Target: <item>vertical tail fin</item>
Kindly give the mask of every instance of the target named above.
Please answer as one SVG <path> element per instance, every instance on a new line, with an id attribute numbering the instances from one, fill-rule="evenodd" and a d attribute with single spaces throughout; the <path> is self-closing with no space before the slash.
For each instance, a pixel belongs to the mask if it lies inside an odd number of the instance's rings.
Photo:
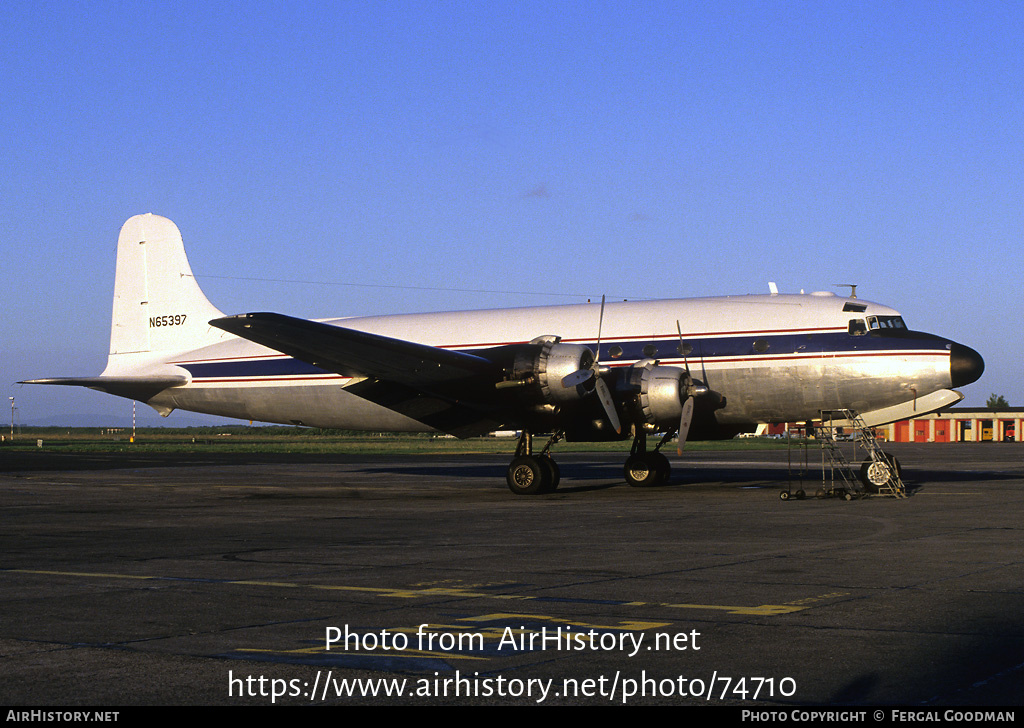
<path id="1" fill-rule="evenodd" d="M 121 355 L 181 352 L 211 344 L 222 339 L 222 332 L 209 326 L 207 321 L 224 315 L 206 299 L 195 279 L 186 256 L 180 231 L 171 220 L 152 214 L 132 216 L 122 227 L 118 242 L 112 322 L 108 370 Z"/>

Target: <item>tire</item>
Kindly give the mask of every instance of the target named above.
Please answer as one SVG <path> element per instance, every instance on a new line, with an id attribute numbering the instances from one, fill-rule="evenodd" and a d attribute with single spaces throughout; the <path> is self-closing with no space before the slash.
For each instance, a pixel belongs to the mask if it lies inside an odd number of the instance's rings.
<path id="1" fill-rule="evenodd" d="M 539 458 L 532 456 L 521 456 L 513 459 L 507 471 L 507 483 L 510 490 L 517 495 L 533 495 L 545 492 L 551 487 L 551 470 L 542 464 Z"/>
<path id="2" fill-rule="evenodd" d="M 672 467 L 670 462 L 666 456 L 660 452 L 652 452 L 647 455 L 657 474 L 656 484 L 661 484 L 666 483 L 670 479 Z"/>
<path id="3" fill-rule="evenodd" d="M 887 452 L 883 452 L 883 454 L 887 460 L 891 463 L 895 470 L 897 477 L 902 478 L 902 468 L 900 463 L 898 459 L 894 456 Z"/>
<path id="4" fill-rule="evenodd" d="M 656 463 L 652 461 L 648 454 L 644 454 L 630 457 L 626 462 L 624 468 L 624 477 L 628 485 L 632 487 L 645 487 L 653 485 L 659 482 L 659 472 Z"/>
<path id="5" fill-rule="evenodd" d="M 536 458 L 547 471 L 547 478 L 545 492 L 552 492 L 556 490 L 560 481 L 560 469 L 556 462 L 549 455 L 543 455 Z"/>
<path id="6" fill-rule="evenodd" d="M 890 455 L 883 453 L 879 460 L 867 460 L 861 465 L 860 477 L 866 491 L 873 493 L 878 493 L 880 489 L 890 484 L 899 477 L 900 469 L 898 461 Z"/>

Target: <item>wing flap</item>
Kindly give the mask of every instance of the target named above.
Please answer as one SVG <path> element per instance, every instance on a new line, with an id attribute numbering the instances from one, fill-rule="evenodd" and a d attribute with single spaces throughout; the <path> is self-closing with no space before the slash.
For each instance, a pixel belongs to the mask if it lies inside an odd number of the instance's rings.
<path id="1" fill-rule="evenodd" d="M 499 413 L 449 398 L 431 395 L 401 384 L 368 379 L 347 387 L 346 391 L 423 423 L 435 429 L 460 438 L 479 436 L 507 427 L 498 417 Z"/>

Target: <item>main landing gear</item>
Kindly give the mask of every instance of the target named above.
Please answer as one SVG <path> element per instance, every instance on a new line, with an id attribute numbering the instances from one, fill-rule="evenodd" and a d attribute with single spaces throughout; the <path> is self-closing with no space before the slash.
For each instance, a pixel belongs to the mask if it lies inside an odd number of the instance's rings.
<path id="1" fill-rule="evenodd" d="M 658 485 L 668 481 L 671 473 L 671 466 L 667 457 L 659 450 L 675 433 L 670 432 L 665 435 L 653 451 L 646 451 L 646 433 L 640 429 L 635 435 L 630 455 L 624 466 L 624 476 L 626 481 L 630 486 L 639 487 Z"/>
<path id="2" fill-rule="evenodd" d="M 548 452 L 552 445 L 562 438 L 564 433 L 558 432 L 553 435 L 539 454 L 533 454 L 532 433 L 523 430 L 518 442 L 515 455 L 508 468 L 506 478 L 509 489 L 517 495 L 533 495 L 553 492 L 560 482 L 560 469 Z M 624 465 L 624 477 L 629 486 L 638 487 L 657 485 L 667 482 L 671 473 L 670 461 L 659 449 L 676 433 L 668 432 L 651 452 L 646 450 L 646 434 L 642 431 L 634 437 L 630 455 Z"/>
<path id="3" fill-rule="evenodd" d="M 538 456 L 532 453 L 532 434 L 524 430 L 520 436 L 515 455 L 507 471 L 507 483 L 510 490 L 517 495 L 531 495 L 552 492 L 557 488 L 560 480 L 560 469 L 548 453 L 551 446 L 561 438 L 562 433 L 555 433 Z"/>

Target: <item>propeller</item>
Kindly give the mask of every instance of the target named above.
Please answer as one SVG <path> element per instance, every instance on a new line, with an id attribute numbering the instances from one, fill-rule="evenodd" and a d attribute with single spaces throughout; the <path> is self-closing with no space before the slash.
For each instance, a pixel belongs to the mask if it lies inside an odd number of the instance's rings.
<path id="1" fill-rule="evenodd" d="M 621 434 L 622 429 L 620 421 L 613 402 L 609 388 L 602 378 L 597 377 L 595 384 L 595 390 L 601 403 L 610 424 L 617 433 Z"/>
<path id="2" fill-rule="evenodd" d="M 684 348 L 683 337 L 679 320 L 676 321 L 679 338 L 679 352 L 683 357 L 685 375 L 683 381 L 683 387 L 686 394 L 686 399 L 683 403 L 678 433 L 678 441 L 677 454 L 681 456 L 687 439 L 692 420 L 694 405 L 694 396 L 697 392 L 689 368 Z"/>
<path id="3" fill-rule="evenodd" d="M 615 431 L 620 434 L 622 430 L 621 423 L 612 398 L 610 390 L 606 382 L 601 378 L 599 367 L 601 337 L 606 296 L 602 295 L 596 348 L 590 368 L 580 369 L 563 377 L 561 383 L 563 387 L 570 388 L 584 384 L 592 379 L 594 380 L 594 389 L 609 422 Z"/>

